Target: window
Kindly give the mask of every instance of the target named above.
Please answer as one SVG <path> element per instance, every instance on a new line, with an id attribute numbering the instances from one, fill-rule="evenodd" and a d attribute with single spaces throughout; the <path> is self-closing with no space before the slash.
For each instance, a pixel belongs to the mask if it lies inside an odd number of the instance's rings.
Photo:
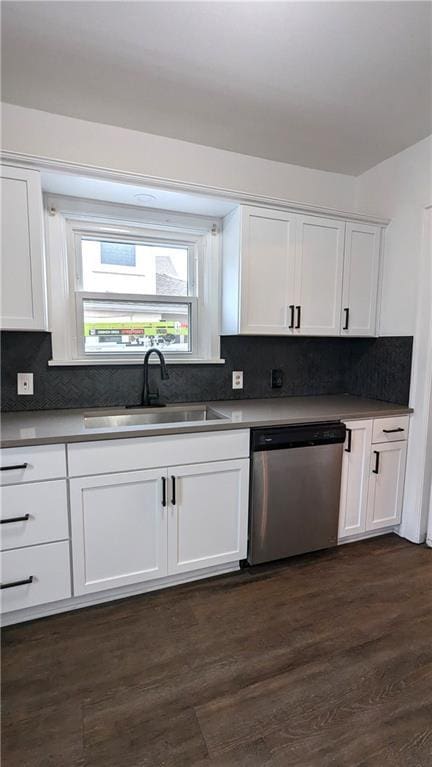
<path id="1" fill-rule="evenodd" d="M 53 364 L 142 362 L 144 352 L 153 347 L 159 348 L 170 361 L 219 361 L 218 323 L 219 319 L 219 244 L 207 221 L 195 229 L 189 217 L 176 215 L 183 225 L 177 226 L 131 221 L 112 220 L 93 216 L 84 218 L 56 211 L 55 216 L 61 216 L 61 223 L 48 221 L 48 249 L 49 263 L 53 262 L 53 253 L 64 252 L 69 279 L 66 287 L 60 270 L 50 268 L 51 297 L 51 313 L 53 328 Z M 66 235 L 61 248 L 59 239 L 61 229 Z M 90 207 L 100 208 L 101 203 L 88 203 Z"/>
<path id="2" fill-rule="evenodd" d="M 154 347 L 179 355 L 190 354 L 192 350 L 192 325 L 195 321 L 195 282 L 193 274 L 194 262 L 193 245 L 181 245 L 165 242 L 102 240 L 100 236 L 91 237 L 87 234 L 76 234 L 77 264 L 77 310 L 81 347 L 84 355 L 131 354 Z M 105 294 L 111 294 L 108 301 Z"/>

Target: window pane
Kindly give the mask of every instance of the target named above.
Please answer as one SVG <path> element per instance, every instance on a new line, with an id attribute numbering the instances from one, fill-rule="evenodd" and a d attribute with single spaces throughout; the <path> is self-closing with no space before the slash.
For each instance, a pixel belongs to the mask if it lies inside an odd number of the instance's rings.
<path id="1" fill-rule="evenodd" d="M 109 242 L 101 242 L 101 263 L 104 264 L 136 267 L 136 250 L 135 245 L 127 243 Z"/>
<path id="2" fill-rule="evenodd" d="M 136 355 L 140 351 L 144 352 L 152 346 L 158 347 L 165 352 L 185 353 L 190 351 L 190 304 L 151 303 L 86 299 L 83 301 L 84 317 L 84 344 L 86 353 L 101 354 L 131 353 Z"/>
<path id="3" fill-rule="evenodd" d="M 93 239 L 81 239 L 83 290 L 91 292 L 109 292 L 154 295 L 188 295 L 188 248 L 140 243 L 117 242 Z"/>

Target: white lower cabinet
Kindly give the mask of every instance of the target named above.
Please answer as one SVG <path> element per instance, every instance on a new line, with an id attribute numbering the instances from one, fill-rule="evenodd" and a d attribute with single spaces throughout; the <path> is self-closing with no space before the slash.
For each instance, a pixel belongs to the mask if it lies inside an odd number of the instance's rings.
<path id="1" fill-rule="evenodd" d="M 168 574 L 180 573 L 226 563 L 245 558 L 247 544 L 248 494 L 249 460 L 240 459 L 196 465 L 171 467 L 168 471 L 171 489 L 170 504 L 168 519 Z"/>
<path id="2" fill-rule="evenodd" d="M 367 420 L 346 422 L 347 434 L 342 469 L 341 494 L 339 524 L 339 540 L 348 539 L 395 527 L 400 522 L 402 507 L 406 460 L 408 420 L 407 415 L 399 418 L 389 418 L 387 426 L 384 419 Z M 379 426 L 385 435 L 404 434 L 405 440 L 378 443 L 374 441 Z"/>
<path id="3" fill-rule="evenodd" d="M 71 597 L 71 588 L 69 550 L 69 541 L 58 542 L 10 550 L 2 552 L 2 567 L 1 604 L 2 612 L 6 613 L 53 602 Z"/>
<path id="4" fill-rule="evenodd" d="M 397 525 L 400 521 L 403 493 L 407 446 L 406 442 L 392 442 L 385 444 L 375 444 L 371 457 L 368 499 L 366 524 L 368 530 L 380 529 L 384 527 Z"/>
<path id="5" fill-rule="evenodd" d="M 161 577 L 167 574 L 167 510 L 165 502 L 166 486 L 166 470 L 151 469 L 140 471 L 72 479 L 70 483 L 71 518 L 74 579 L 74 594 L 80 595 L 123 586 Z"/>
<path id="6" fill-rule="evenodd" d="M 339 521 L 339 538 L 345 537 L 362 533 L 366 531 L 366 515 L 368 495 L 368 485 L 372 431 L 372 420 L 354 421 L 346 422 L 347 433 L 345 442 L 342 469 L 340 510 Z"/>
<path id="7" fill-rule="evenodd" d="M 236 561 L 246 557 L 247 535 L 249 459 L 229 460 L 70 479 L 70 492 L 74 585 L 74 594 L 79 595 L 110 589 Z"/>

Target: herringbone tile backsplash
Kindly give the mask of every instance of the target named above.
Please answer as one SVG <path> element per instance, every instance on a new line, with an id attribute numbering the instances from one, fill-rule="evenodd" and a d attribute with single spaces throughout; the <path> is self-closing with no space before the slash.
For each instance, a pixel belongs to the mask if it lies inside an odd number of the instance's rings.
<path id="1" fill-rule="evenodd" d="M 161 398 L 167 402 L 177 402 L 348 393 L 407 405 L 409 396 L 412 344 L 412 337 L 390 337 L 374 339 L 245 337 L 223 337 L 221 341 L 221 351 L 226 365 L 173 365 L 169 367 L 170 379 L 159 383 L 159 371 L 152 367 L 150 377 L 159 386 Z M 49 333 L 3 332 L 2 337 L 2 409 L 8 411 L 130 405 L 139 403 L 143 375 L 142 366 L 123 366 L 47 367 L 51 355 L 51 337 Z M 34 396 L 18 397 L 16 391 L 16 372 L 34 372 Z M 282 389 L 270 389 L 270 372 L 272 368 L 281 368 L 285 376 Z M 244 389 L 233 391 L 231 387 L 232 370 L 244 370 Z"/>

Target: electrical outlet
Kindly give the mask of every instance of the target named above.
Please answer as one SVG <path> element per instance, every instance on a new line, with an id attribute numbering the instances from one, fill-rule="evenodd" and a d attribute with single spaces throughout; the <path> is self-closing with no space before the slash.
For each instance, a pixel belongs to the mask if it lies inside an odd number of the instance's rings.
<path id="1" fill-rule="evenodd" d="M 33 373 L 17 373 L 17 391 L 18 395 L 34 395 Z"/>
<path id="2" fill-rule="evenodd" d="M 272 369 L 271 372 L 271 388 L 282 388 L 283 384 L 283 371 L 280 369 Z"/>
<path id="3" fill-rule="evenodd" d="M 243 389 L 243 371 L 233 371 L 232 374 L 232 389 Z"/>

